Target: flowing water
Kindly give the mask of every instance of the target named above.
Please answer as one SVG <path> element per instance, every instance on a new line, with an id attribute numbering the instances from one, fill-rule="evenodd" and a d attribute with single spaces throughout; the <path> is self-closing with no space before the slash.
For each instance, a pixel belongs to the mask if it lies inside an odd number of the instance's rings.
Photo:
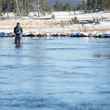
<path id="1" fill-rule="evenodd" d="M 110 39 L 97 39 L 77 38 L 47 39 L 49 40 L 43 39 L 38 39 L 24 38 L 23 43 L 21 48 L 15 48 L 13 39 L 9 38 L 1 38 L 0 41 L 0 110 L 110 110 Z"/>

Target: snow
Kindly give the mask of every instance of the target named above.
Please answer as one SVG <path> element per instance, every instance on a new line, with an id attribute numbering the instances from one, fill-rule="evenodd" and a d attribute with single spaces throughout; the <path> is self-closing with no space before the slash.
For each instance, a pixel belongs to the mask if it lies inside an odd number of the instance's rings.
<path id="1" fill-rule="evenodd" d="M 51 14 L 55 16 L 55 19 L 70 19 L 76 17 L 80 20 L 91 19 L 89 20 L 96 18 L 100 19 L 103 18 L 110 18 L 110 13 L 108 12 L 104 12 L 90 13 L 83 13 L 80 11 L 75 11 L 77 12 L 72 11 L 68 12 L 61 11 L 57 12 L 54 12 Z"/>
<path id="2" fill-rule="evenodd" d="M 47 20 L 42 20 L 38 19 L 40 20 L 35 19 L 35 20 L 29 18 L 31 17 L 26 17 L 26 18 L 24 17 L 25 20 L 22 20 L 23 18 L 20 20 L 22 24 L 25 28 L 24 29 L 24 33 L 65 33 L 78 32 L 82 32 L 90 34 L 91 33 L 109 33 L 110 31 L 110 12 L 104 12 L 90 13 L 86 13 L 86 14 L 79 11 L 77 12 L 72 12 L 74 11 L 69 12 L 65 12 L 61 11 L 62 12 L 54 12 L 48 15 L 47 14 L 47 18 L 50 18 L 48 17 L 54 15 L 55 19 Z M 84 20 L 90 20 L 97 19 L 99 20 L 99 24 L 93 23 L 88 23 L 83 25 L 81 24 L 74 24 L 64 25 L 64 27 L 63 27 L 59 25 L 57 25 L 60 21 L 67 21 L 72 20 L 70 19 L 75 17 L 77 17 L 79 21 Z M 8 21 L 3 20 L 5 21 L 0 20 L 0 26 L 1 24 L 0 31 L 1 32 L 13 32 L 13 29 L 12 29 L 15 24 L 17 20 L 13 20 L 11 21 L 10 19 L 9 23 L 5 23 L 9 21 L 7 20 Z M 52 24 L 53 22 L 56 23 L 56 25 L 54 25 Z M 33 14 L 33 12 L 29 13 L 32 14 Z M 46 17 L 41 17 L 44 18 Z"/>

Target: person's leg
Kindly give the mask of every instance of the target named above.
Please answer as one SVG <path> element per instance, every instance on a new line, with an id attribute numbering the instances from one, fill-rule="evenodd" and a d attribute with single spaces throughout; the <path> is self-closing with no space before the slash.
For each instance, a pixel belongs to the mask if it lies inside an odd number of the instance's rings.
<path id="1" fill-rule="evenodd" d="M 20 35 L 16 35 L 15 40 L 16 47 L 20 47 L 21 45 L 21 39 Z"/>
<path id="2" fill-rule="evenodd" d="M 15 44 L 17 44 L 17 35 L 15 38 Z"/>
<path id="3" fill-rule="evenodd" d="M 16 47 L 20 47 L 21 46 L 20 37 L 17 37 L 16 43 Z"/>
<path id="4" fill-rule="evenodd" d="M 19 36 L 18 41 L 19 47 L 21 44 L 21 38 Z"/>

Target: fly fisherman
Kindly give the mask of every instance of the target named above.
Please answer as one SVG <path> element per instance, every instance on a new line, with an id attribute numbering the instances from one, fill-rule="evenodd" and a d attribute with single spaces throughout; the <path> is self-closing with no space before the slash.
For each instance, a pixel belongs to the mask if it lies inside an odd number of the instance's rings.
<path id="1" fill-rule="evenodd" d="M 21 43 L 21 39 L 23 31 L 22 26 L 21 28 L 20 23 L 17 23 L 16 27 L 14 28 L 15 40 L 16 47 L 19 47 Z"/>

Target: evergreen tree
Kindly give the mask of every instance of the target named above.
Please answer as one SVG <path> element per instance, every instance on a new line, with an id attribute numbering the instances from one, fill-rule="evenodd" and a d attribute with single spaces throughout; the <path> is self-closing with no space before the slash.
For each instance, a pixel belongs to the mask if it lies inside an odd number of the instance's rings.
<path id="1" fill-rule="evenodd" d="M 5 12 L 15 12 L 19 14 L 20 12 L 22 16 L 23 15 L 27 15 L 30 11 L 37 11 L 38 6 L 37 8 L 38 4 L 38 0 L 0 0 L 0 13 Z M 39 0 L 40 2 L 40 10 L 42 10 L 42 12 L 47 11 L 48 11 L 48 0 Z"/>
<path id="2" fill-rule="evenodd" d="M 103 3 L 110 0 L 86 0 L 86 8 L 87 10 L 91 10 L 96 11 L 98 8 L 99 10 L 103 9 L 105 3 Z"/>

